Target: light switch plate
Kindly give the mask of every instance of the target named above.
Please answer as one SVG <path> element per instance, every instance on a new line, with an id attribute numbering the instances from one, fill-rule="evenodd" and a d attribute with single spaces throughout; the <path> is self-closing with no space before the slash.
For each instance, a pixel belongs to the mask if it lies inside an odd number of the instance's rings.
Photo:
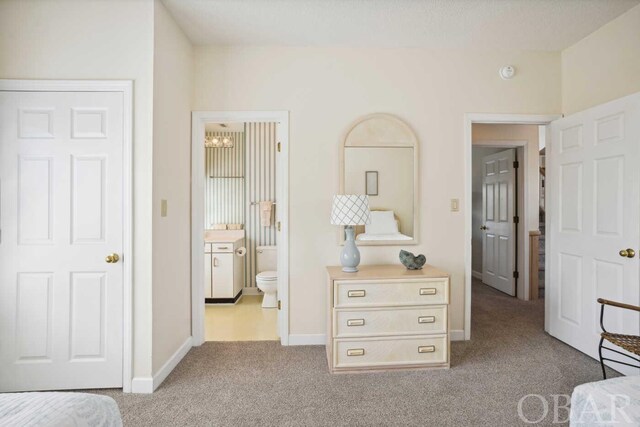
<path id="1" fill-rule="evenodd" d="M 459 210 L 459 199 L 451 199 L 451 211 L 454 212 L 458 212 Z"/>
<path id="2" fill-rule="evenodd" d="M 167 208 L 168 210 L 167 204 L 167 200 L 163 199 L 161 201 L 161 217 L 166 217 L 167 215 Z"/>

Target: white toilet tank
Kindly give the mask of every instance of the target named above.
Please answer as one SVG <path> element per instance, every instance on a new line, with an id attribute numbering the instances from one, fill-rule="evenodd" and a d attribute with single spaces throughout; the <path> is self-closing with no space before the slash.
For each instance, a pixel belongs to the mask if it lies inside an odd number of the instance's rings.
<path id="1" fill-rule="evenodd" d="M 257 269 L 256 273 L 267 271 L 277 271 L 277 251 L 276 246 L 258 246 L 256 249 L 256 255 Z"/>

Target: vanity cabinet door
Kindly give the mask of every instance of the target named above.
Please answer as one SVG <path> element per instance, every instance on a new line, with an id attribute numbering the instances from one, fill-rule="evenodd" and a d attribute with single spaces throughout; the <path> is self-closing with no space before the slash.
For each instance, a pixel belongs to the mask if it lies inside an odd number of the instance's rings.
<path id="1" fill-rule="evenodd" d="M 213 254 L 205 252 L 204 265 L 205 265 L 204 284 L 204 294 L 205 298 L 212 298 L 212 270 Z"/>
<path id="2" fill-rule="evenodd" d="M 235 296 L 233 290 L 234 286 L 234 270 L 233 266 L 234 262 L 234 252 L 229 253 L 212 253 L 213 261 L 213 298 L 232 298 Z"/>

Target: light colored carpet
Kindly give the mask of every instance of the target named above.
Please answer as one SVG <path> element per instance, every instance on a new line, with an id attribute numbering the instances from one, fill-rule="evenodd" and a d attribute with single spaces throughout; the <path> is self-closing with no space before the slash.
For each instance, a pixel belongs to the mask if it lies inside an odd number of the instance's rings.
<path id="1" fill-rule="evenodd" d="M 278 342 L 244 342 L 208 343 L 192 350 L 153 395 L 135 395 L 113 390 L 96 391 L 116 398 L 127 426 L 251 426 L 255 425 L 308 426 L 369 425 L 500 426 L 525 425 L 518 415 L 518 401 L 527 394 L 541 394 L 551 403 L 553 394 L 570 394 L 575 385 L 601 379 L 599 363 L 544 333 L 543 329 L 544 301 L 525 302 L 514 299 L 479 283 L 474 283 L 472 306 L 472 341 L 452 342 L 451 370 L 334 375 L 328 374 L 324 346 L 281 347 Z M 525 414 L 531 421 L 541 416 L 542 406 L 537 398 L 529 398 L 524 406 Z M 551 412 L 539 425 L 552 425 L 554 416 Z"/>

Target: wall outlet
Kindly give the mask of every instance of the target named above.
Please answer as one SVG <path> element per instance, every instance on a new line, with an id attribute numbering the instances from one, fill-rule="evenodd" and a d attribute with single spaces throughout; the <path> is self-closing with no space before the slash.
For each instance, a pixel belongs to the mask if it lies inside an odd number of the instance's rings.
<path id="1" fill-rule="evenodd" d="M 451 204 L 450 202 L 451 208 L 451 212 L 458 212 L 459 210 L 459 199 L 455 198 L 457 199 L 451 199 Z"/>
<path id="2" fill-rule="evenodd" d="M 161 217 L 166 217 L 167 215 L 167 211 L 168 207 L 167 204 L 167 200 L 163 199 L 161 201 L 161 213 L 160 211 Z"/>

